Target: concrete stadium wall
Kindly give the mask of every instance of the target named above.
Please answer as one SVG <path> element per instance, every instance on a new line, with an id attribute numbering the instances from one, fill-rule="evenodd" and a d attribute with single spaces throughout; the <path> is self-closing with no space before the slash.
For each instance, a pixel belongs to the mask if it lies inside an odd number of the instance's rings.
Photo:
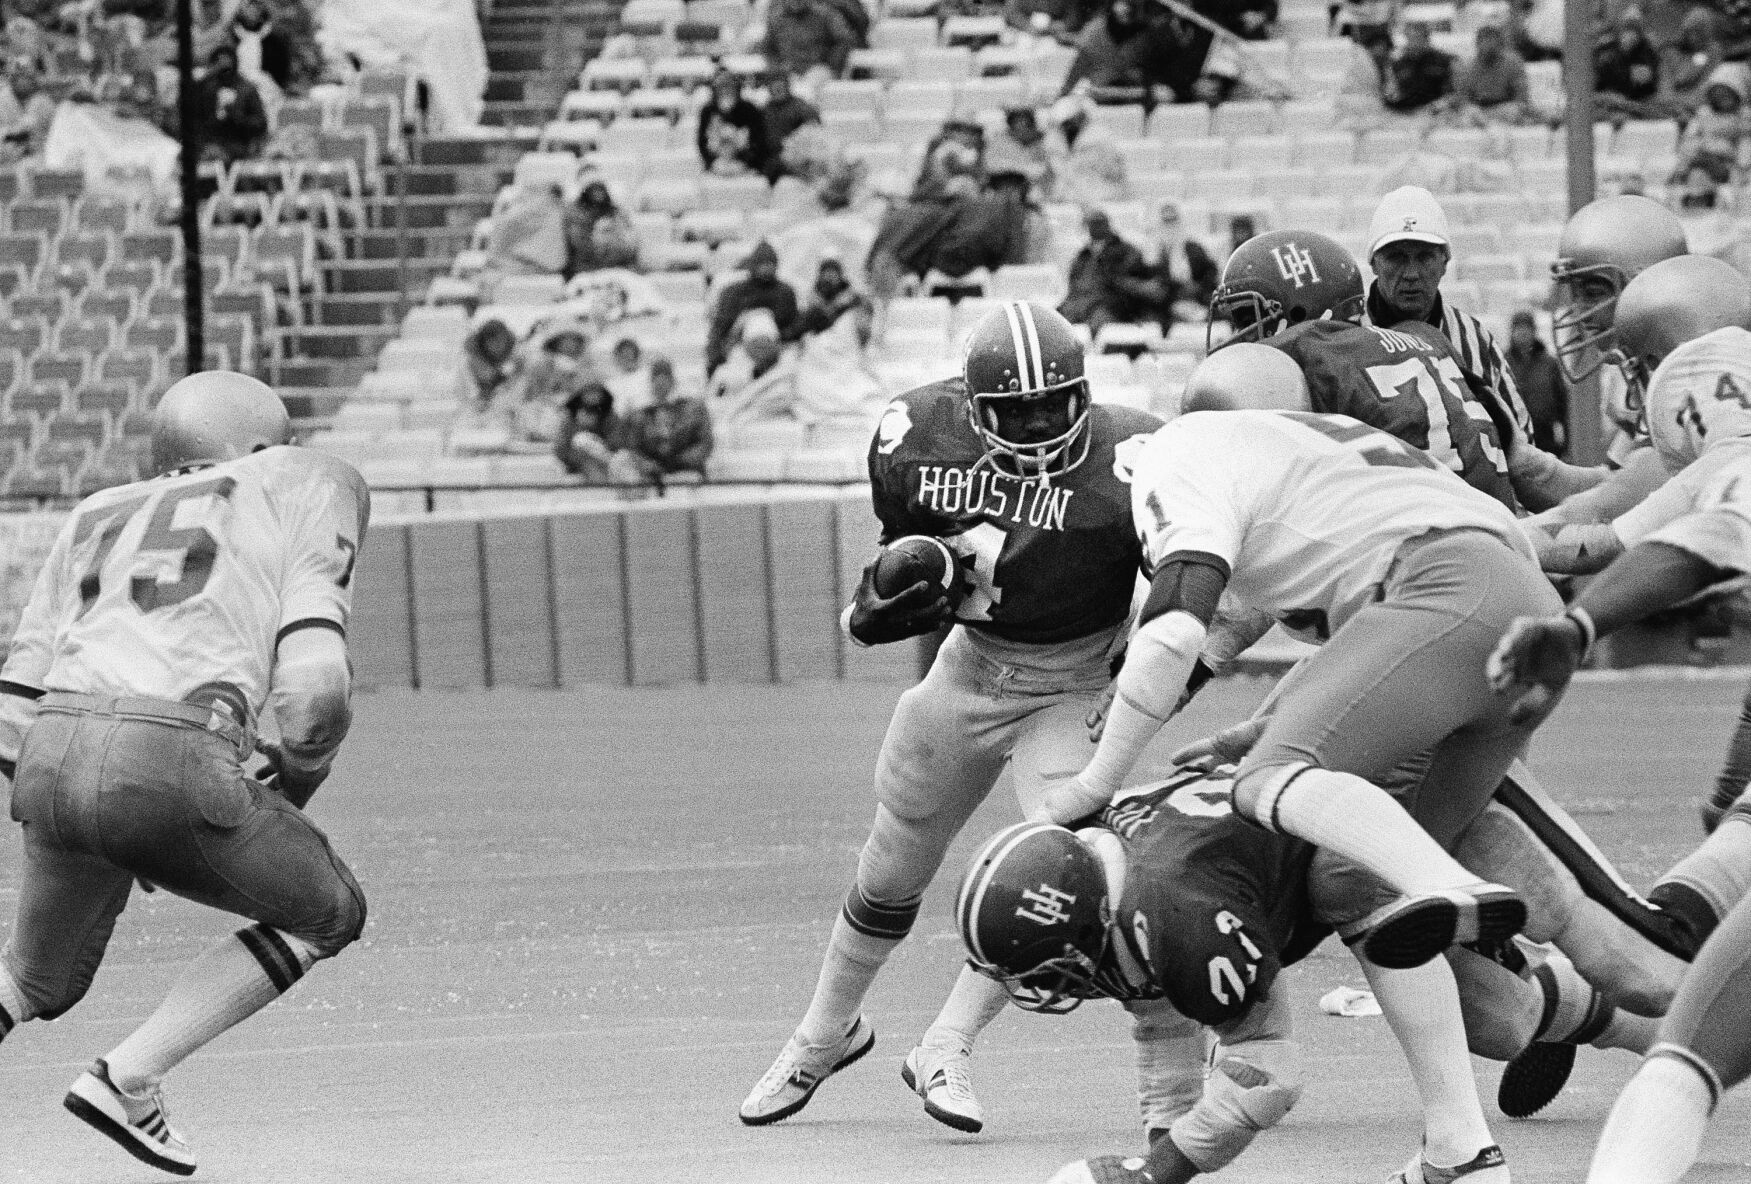
<path id="1" fill-rule="evenodd" d="M 488 517 L 439 514 L 373 523 L 358 569 L 351 648 L 359 685 L 432 688 L 559 687 L 579 684 L 760 683 L 815 679 L 910 681 L 917 676 L 920 646 L 906 643 L 863 650 L 842 636 L 837 620 L 875 546 L 878 528 L 864 491 L 851 494 L 689 505 L 646 502 L 597 511 Z"/>

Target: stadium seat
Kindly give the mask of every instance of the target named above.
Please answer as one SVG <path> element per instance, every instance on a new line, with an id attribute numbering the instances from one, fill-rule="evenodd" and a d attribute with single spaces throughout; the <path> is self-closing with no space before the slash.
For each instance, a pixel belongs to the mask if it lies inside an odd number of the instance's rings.
<path id="1" fill-rule="evenodd" d="M 701 206 L 707 210 L 735 210 L 746 211 L 765 208 L 770 204 L 771 187 L 763 176 L 756 175 L 728 177 L 706 175 L 699 181 Z"/>
<path id="2" fill-rule="evenodd" d="M 1122 104 L 1118 105 L 1100 105 L 1095 108 L 1091 121 L 1106 130 L 1110 135 L 1120 139 L 1138 139 L 1144 135 L 1145 124 L 1143 107 L 1137 104 Z"/>
<path id="3" fill-rule="evenodd" d="M 623 117 L 630 119 L 661 118 L 673 123 L 691 115 L 695 109 L 688 90 L 676 87 L 652 87 L 648 86 L 628 93 L 623 111 Z"/>
<path id="4" fill-rule="evenodd" d="M 1231 137 L 1246 136 L 1277 135 L 1279 128 L 1276 104 L 1261 100 L 1242 100 L 1222 104 L 1213 110 L 1211 118 L 1211 134 Z"/>
<path id="5" fill-rule="evenodd" d="M 1523 278 L 1518 256 L 1504 254 L 1468 256 L 1456 254 L 1454 262 L 1457 278 L 1463 282 L 1482 284 L 1517 283 Z"/>
<path id="6" fill-rule="evenodd" d="M 1211 109 L 1203 103 L 1167 104 L 1156 108 L 1148 122 L 1147 129 L 1149 135 L 1171 143 L 1200 140 L 1211 135 Z"/>
<path id="7" fill-rule="evenodd" d="M 85 384 L 75 392 L 75 410 L 84 415 L 102 415 L 112 422 L 126 413 L 134 407 L 134 390 L 130 383 L 100 381 Z"/>
<path id="8" fill-rule="evenodd" d="M 871 79 L 830 79 L 823 83 L 817 102 L 818 109 L 823 117 L 833 113 L 852 112 L 867 114 L 879 109 L 885 89 L 885 83 Z"/>
<path id="9" fill-rule="evenodd" d="M 625 101 L 619 91 L 609 90 L 605 91 L 577 90 L 569 93 L 562 98 L 558 112 L 558 119 L 566 121 L 592 120 L 604 124 L 612 122 L 619 114 Z"/>
<path id="10" fill-rule="evenodd" d="M 1305 168 L 1291 168 L 1269 169 L 1262 168 L 1253 173 L 1251 193 L 1252 197 L 1278 201 L 1320 195 L 1322 191 L 1322 175 L 1318 170 Z"/>
<path id="11" fill-rule="evenodd" d="M 745 212 L 738 209 L 690 209 L 676 219 L 675 232 L 680 242 L 701 242 L 713 245 L 739 240 L 745 236 L 747 225 Z"/>
<path id="12" fill-rule="evenodd" d="M 934 114 L 940 120 L 946 118 L 953 110 L 958 83 L 954 81 L 926 81 L 900 80 L 891 85 L 884 99 L 883 112 L 897 112 L 902 111 Z"/>
<path id="13" fill-rule="evenodd" d="M 84 193 L 85 179 L 83 171 L 77 168 L 54 168 L 37 165 L 29 170 L 28 175 L 31 197 L 41 200 L 66 201 L 79 198 Z"/>
<path id="14" fill-rule="evenodd" d="M 1301 99 L 1284 103 L 1279 109 L 1279 132 L 1298 138 L 1331 132 L 1339 126 L 1335 105 L 1330 99 Z"/>
<path id="15" fill-rule="evenodd" d="M 64 354 L 78 354 L 95 355 L 107 350 L 118 335 L 117 327 L 108 320 L 87 320 L 80 317 L 63 321 L 55 333 L 53 348 Z"/>
<path id="16" fill-rule="evenodd" d="M 972 75 L 974 62 L 974 52 L 965 45 L 946 44 L 920 49 L 914 52 L 911 59 L 910 78 L 958 84 Z M 896 85 L 904 84 L 905 79 L 901 79 Z"/>
<path id="17" fill-rule="evenodd" d="M 962 82 L 957 93 L 956 112 L 975 117 L 987 112 L 996 113 L 1027 105 L 1028 97 L 1024 80 L 1018 74 L 1002 77 L 971 77 Z"/>
<path id="18" fill-rule="evenodd" d="M 403 153 L 401 129 L 400 103 L 398 99 L 362 96 L 342 99 L 336 111 L 337 130 L 366 129 L 371 131 L 376 145 L 387 159 L 398 159 Z"/>
<path id="19" fill-rule="evenodd" d="M 643 86 L 650 68 L 642 58 L 607 58 L 597 57 L 587 63 L 580 77 L 580 83 L 587 90 L 614 90 L 624 93 Z"/>
<path id="20" fill-rule="evenodd" d="M 296 126 L 308 127 L 313 131 L 319 131 L 326 125 L 326 110 L 318 101 L 311 99 L 288 98 L 281 102 L 274 113 L 273 122 L 275 130 Z"/>
<path id="21" fill-rule="evenodd" d="M 18 266 L 33 274 L 40 268 L 47 251 L 47 239 L 44 235 L 33 233 L 0 233 L 0 264 Z"/>
<path id="22" fill-rule="evenodd" d="M 6 211 L 7 228 L 10 233 L 43 235 L 52 238 L 59 235 L 68 221 L 68 207 L 66 203 L 56 200 L 51 201 L 30 200 L 14 202 Z"/>
<path id="23" fill-rule="evenodd" d="M 888 141 L 901 144 L 921 144 L 929 141 L 940 129 L 947 113 L 934 110 L 898 109 L 887 105 L 882 112 L 882 124 L 884 136 Z"/>
<path id="24" fill-rule="evenodd" d="M 556 302 L 563 297 L 564 282 L 558 274 L 550 275 L 515 275 L 502 277 L 493 289 L 492 298 L 494 303 L 513 306 L 522 305 L 544 305 Z"/>
<path id="25" fill-rule="evenodd" d="M 663 117 L 649 117 L 635 118 L 624 116 L 605 128 L 601 140 L 602 150 L 610 152 L 638 152 L 649 153 L 667 148 L 670 143 L 674 125 L 670 119 Z M 695 170 L 702 168 L 696 149 L 690 143 L 686 146 L 691 154 Z"/>
<path id="26" fill-rule="evenodd" d="M 82 232 L 120 234 L 130 229 L 133 221 L 133 208 L 131 204 L 122 200 L 94 195 L 87 195 L 76 202 L 72 224 Z"/>
<path id="27" fill-rule="evenodd" d="M 416 306 L 408 310 L 402 321 L 401 337 L 411 340 L 434 340 L 452 343 L 459 347 L 468 334 L 468 317 L 465 311 L 456 307 Z"/>
<path id="28" fill-rule="evenodd" d="M 138 400 L 157 380 L 159 371 L 156 355 L 146 351 L 110 351 L 99 360 L 97 371 L 99 382 L 106 384 L 119 384 L 128 387 Z"/>
<path id="29" fill-rule="evenodd" d="M 1327 130 L 1323 132 L 1297 134 L 1291 137 L 1292 149 L 1289 163 L 1297 167 L 1317 168 L 1323 173 L 1329 173 L 1333 168 L 1353 165 L 1355 156 L 1356 136 L 1351 132 Z"/>
<path id="30" fill-rule="evenodd" d="M 676 87 L 687 90 L 709 84 L 716 67 L 710 56 L 692 54 L 660 59 L 652 63 L 649 77 L 651 84 L 659 88 Z"/>
<path id="31" fill-rule="evenodd" d="M 180 318 L 160 317 L 142 317 L 131 323 L 125 331 L 123 338 L 129 351 L 149 351 L 162 357 L 181 345 L 183 328 Z"/>
<path id="32" fill-rule="evenodd" d="M 911 18 L 889 17 L 875 23 L 870 30 L 870 48 L 902 51 L 909 55 L 921 49 L 935 46 L 938 42 L 938 25 L 934 17 Z"/>
<path id="33" fill-rule="evenodd" d="M 663 211 L 675 214 L 697 210 L 699 202 L 699 187 L 697 181 L 665 181 L 647 177 L 640 185 L 633 199 L 634 208 L 650 211 Z"/>
<path id="34" fill-rule="evenodd" d="M 1003 42 L 1006 35 L 1006 26 L 1002 17 L 995 15 L 951 15 L 945 18 L 939 35 L 943 46 L 962 46 L 974 49 Z"/>
<path id="35" fill-rule="evenodd" d="M 517 162 L 514 168 L 512 184 L 523 189 L 538 189 L 551 184 L 566 190 L 576 180 L 580 166 L 578 158 L 569 151 L 527 152 Z"/>
<path id="36" fill-rule="evenodd" d="M 986 296 L 1002 300 L 1024 299 L 1037 300 L 1055 305 L 1062 299 L 1066 278 L 1059 268 L 1050 264 L 1013 264 L 997 268 L 992 275 L 992 282 Z"/>
<path id="37" fill-rule="evenodd" d="M 63 413 L 69 403 L 72 384 L 65 380 L 41 380 L 34 378 L 28 378 L 7 395 L 7 410 L 9 414 L 19 416 L 32 416 L 42 419 Z"/>
<path id="38" fill-rule="evenodd" d="M 100 233 L 94 234 L 70 233 L 61 237 L 56 243 L 49 260 L 50 265 L 56 267 L 75 266 L 94 271 L 101 270 L 110 257 L 111 239 Z"/>
<path id="39" fill-rule="evenodd" d="M 884 341 L 890 345 L 899 340 L 927 340 L 946 343 L 949 337 L 952 308 L 948 300 L 940 297 L 897 297 L 888 303 L 884 328 Z"/>
<path id="40" fill-rule="evenodd" d="M 126 262 L 138 262 L 153 260 L 166 267 L 173 263 L 180 255 L 180 242 L 176 233 L 168 230 L 144 230 L 124 233 L 122 237 L 121 257 Z"/>
<path id="41" fill-rule="evenodd" d="M 892 49 L 853 49 L 848 60 L 846 78 L 850 80 L 886 82 L 904 76 L 908 69 L 909 53 Z"/>

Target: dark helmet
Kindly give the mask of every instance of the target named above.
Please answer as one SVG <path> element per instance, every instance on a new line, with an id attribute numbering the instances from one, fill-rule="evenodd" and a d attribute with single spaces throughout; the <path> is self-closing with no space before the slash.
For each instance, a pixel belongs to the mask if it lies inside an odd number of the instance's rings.
<path id="1" fill-rule="evenodd" d="M 1286 230 L 1257 235 L 1237 248 L 1227 261 L 1211 303 L 1211 322 L 1226 320 L 1234 330 L 1231 341 L 1263 340 L 1294 324 L 1317 319 L 1359 320 L 1364 310 L 1365 290 L 1358 264 L 1340 244 L 1325 235 L 1310 231 Z"/>

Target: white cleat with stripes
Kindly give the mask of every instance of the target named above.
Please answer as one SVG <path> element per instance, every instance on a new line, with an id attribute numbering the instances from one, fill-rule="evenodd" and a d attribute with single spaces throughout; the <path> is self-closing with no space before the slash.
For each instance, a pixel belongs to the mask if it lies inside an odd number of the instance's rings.
<path id="1" fill-rule="evenodd" d="M 64 1101 L 65 1107 L 76 1116 L 115 1141 L 136 1158 L 162 1170 L 180 1175 L 192 1175 L 197 1168 L 186 1140 L 170 1126 L 159 1089 L 142 1096 L 127 1095 L 112 1082 L 106 1061 L 100 1059 L 74 1082 Z"/>

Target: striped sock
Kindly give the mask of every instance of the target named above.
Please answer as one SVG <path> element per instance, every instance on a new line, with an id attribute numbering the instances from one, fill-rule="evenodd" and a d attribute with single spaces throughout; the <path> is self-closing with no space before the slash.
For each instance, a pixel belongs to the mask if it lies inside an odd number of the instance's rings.
<path id="1" fill-rule="evenodd" d="M 797 1032 L 808 1045 L 823 1045 L 842 1038 L 859 1013 L 870 986 L 891 953 L 911 929 L 922 902 L 917 898 L 896 904 L 871 901 L 854 884 L 835 923 L 813 998 Z"/>
<path id="2" fill-rule="evenodd" d="M 257 925 L 239 931 L 202 954 L 180 977 L 156 1012 L 106 1057 L 116 1087 L 130 1093 L 140 1093 L 156 1085 L 175 1066 L 228 1029 L 252 1015 L 289 989 L 316 960 L 316 953 L 298 939 L 265 925 Z"/>

